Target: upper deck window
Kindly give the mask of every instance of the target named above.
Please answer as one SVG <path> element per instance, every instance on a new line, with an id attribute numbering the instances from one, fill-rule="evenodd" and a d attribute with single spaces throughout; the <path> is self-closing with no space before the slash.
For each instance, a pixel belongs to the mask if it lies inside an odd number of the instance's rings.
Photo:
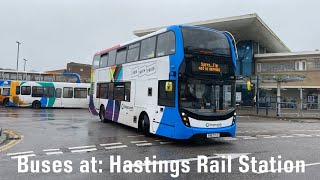
<path id="1" fill-rule="evenodd" d="M 108 66 L 112 66 L 115 65 L 116 58 L 116 54 L 117 50 L 116 49 L 109 52 Z"/>
<path id="2" fill-rule="evenodd" d="M 107 67 L 108 63 L 108 54 L 103 54 L 100 59 L 100 68 L 105 67 Z"/>
<path id="3" fill-rule="evenodd" d="M 125 63 L 126 59 L 127 51 L 126 52 L 126 47 L 124 48 L 119 49 L 117 50 L 116 61 L 117 66 L 118 64 L 122 64 Z"/>
<path id="4" fill-rule="evenodd" d="M 94 55 L 92 66 L 93 69 L 95 69 L 99 68 L 100 62 L 100 58 L 97 54 L 95 57 Z"/>
<path id="5" fill-rule="evenodd" d="M 130 45 L 128 50 L 127 61 L 127 62 L 131 62 L 138 61 L 139 57 L 140 43 L 135 43 L 137 44 Z"/>
<path id="6" fill-rule="evenodd" d="M 157 48 L 157 57 L 162 56 L 170 55 L 175 53 L 175 36 L 173 32 L 171 31 L 158 35 Z"/>
<path id="7" fill-rule="evenodd" d="M 203 29 L 195 28 L 182 28 L 183 39 L 184 43 L 184 50 L 186 54 L 205 54 L 219 56 L 231 56 L 230 47 L 227 37 L 223 34 L 221 33 Z"/>
<path id="8" fill-rule="evenodd" d="M 152 37 L 151 37 L 144 40 L 142 40 L 141 45 L 140 60 L 148 59 L 150 58 L 154 58 L 155 56 L 156 37 L 156 36 Z"/>

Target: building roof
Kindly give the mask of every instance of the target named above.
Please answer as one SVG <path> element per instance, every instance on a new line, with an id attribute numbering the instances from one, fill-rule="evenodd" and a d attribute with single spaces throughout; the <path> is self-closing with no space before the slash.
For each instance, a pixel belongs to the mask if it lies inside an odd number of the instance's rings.
<path id="1" fill-rule="evenodd" d="M 258 43 L 272 53 L 286 52 L 290 52 L 290 50 L 279 38 L 262 20 L 257 14 L 248 14 L 246 15 L 236 16 L 218 19 L 189 23 L 186 25 L 201 26 L 206 27 L 218 30 L 231 32 L 234 36 L 237 41 L 252 40 Z M 134 31 L 133 33 L 139 37 L 150 33 L 166 27 L 157 27 L 159 28 L 154 28 Z"/>

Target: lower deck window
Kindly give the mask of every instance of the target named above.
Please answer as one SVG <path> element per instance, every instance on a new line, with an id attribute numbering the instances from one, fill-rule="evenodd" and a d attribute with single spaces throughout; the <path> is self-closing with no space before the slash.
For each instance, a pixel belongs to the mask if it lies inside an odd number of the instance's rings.
<path id="1" fill-rule="evenodd" d="M 89 89 L 85 88 L 74 88 L 74 98 L 87 98 L 87 90 Z"/>
<path id="2" fill-rule="evenodd" d="M 125 92 L 124 94 L 125 90 L 124 85 L 123 83 L 119 84 L 115 84 L 114 91 L 114 100 L 124 101 L 125 97 L 124 99 L 125 94 L 124 96 Z"/>
<path id="3" fill-rule="evenodd" d="M 2 95 L 7 96 L 11 95 L 10 94 L 10 88 L 3 88 L 3 90 Z"/>
<path id="4" fill-rule="evenodd" d="M 63 88 L 63 98 L 73 98 L 73 88 L 71 87 L 67 87 Z"/>
<path id="5" fill-rule="evenodd" d="M 165 80 L 160 80 L 159 82 L 158 91 L 159 95 L 158 96 L 158 105 L 161 106 L 165 106 L 174 107 L 175 105 L 175 81 Z"/>
<path id="6" fill-rule="evenodd" d="M 21 89 L 21 95 L 31 95 L 31 86 L 22 86 Z"/>
<path id="7" fill-rule="evenodd" d="M 56 98 L 61 98 L 62 90 L 61 88 L 57 88 L 56 91 Z"/>
<path id="8" fill-rule="evenodd" d="M 54 97 L 54 88 L 52 87 L 46 87 L 45 90 L 45 96 L 48 97 Z"/>
<path id="9" fill-rule="evenodd" d="M 44 94 L 44 88 L 39 86 L 40 87 L 34 86 L 32 88 L 32 97 L 42 97 Z"/>

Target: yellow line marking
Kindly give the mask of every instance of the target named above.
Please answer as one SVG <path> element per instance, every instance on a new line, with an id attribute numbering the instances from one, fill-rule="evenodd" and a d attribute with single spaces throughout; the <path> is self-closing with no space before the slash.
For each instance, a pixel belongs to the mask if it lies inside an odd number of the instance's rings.
<path id="1" fill-rule="evenodd" d="M 2 152 L 14 146 L 22 141 L 24 137 L 23 135 L 20 135 L 16 132 L 10 129 L 2 131 L 8 134 L 13 134 L 14 136 L 14 138 L 19 138 L 20 136 L 20 139 L 9 140 L 7 141 L 11 141 L 10 142 L 6 144 L 1 147 L 0 148 L 0 152 Z"/>

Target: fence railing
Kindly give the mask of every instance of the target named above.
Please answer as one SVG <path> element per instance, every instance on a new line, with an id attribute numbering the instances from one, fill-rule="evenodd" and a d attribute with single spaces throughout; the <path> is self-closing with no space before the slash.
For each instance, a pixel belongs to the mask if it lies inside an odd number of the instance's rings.
<path id="1" fill-rule="evenodd" d="M 304 103 L 300 104 L 300 102 L 284 102 L 276 103 L 278 102 L 261 101 L 263 102 L 258 102 L 255 106 L 249 107 L 239 107 L 240 112 L 245 112 L 245 114 L 249 114 L 256 115 L 254 114 L 269 116 L 283 116 L 304 117 L 315 117 L 319 118 L 320 116 L 320 103 Z M 279 104 L 280 108 L 279 112 L 276 110 Z"/>

